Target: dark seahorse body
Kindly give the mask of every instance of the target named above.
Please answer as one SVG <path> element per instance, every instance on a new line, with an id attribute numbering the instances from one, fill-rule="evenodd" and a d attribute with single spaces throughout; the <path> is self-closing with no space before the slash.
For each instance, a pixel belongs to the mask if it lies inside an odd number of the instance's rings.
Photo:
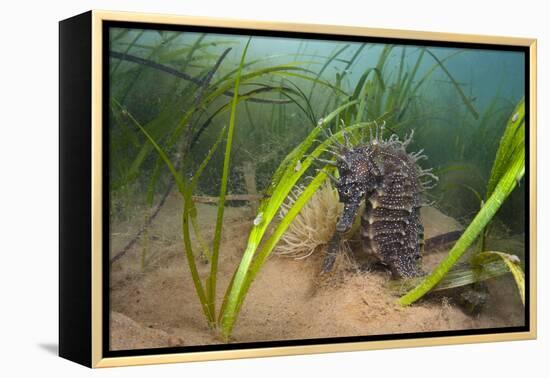
<path id="1" fill-rule="evenodd" d="M 331 270 L 337 253 L 339 240 L 351 227 L 361 202 L 365 200 L 365 210 L 362 215 L 360 232 L 364 251 L 389 268 L 394 278 L 413 277 L 422 274 L 421 266 L 424 232 L 420 217 L 420 209 L 423 204 L 423 191 L 438 179 L 428 170 L 421 169 L 417 162 L 424 157 L 421 151 L 415 154 L 408 154 L 406 148 L 412 139 L 412 134 L 402 142 L 394 133 L 387 141 L 375 135 L 368 143 L 352 147 L 346 137 L 346 145 L 339 145 L 337 151 L 331 151 L 337 156 L 336 165 L 340 179 L 333 179 L 344 209 L 337 224 L 336 231 L 327 251 L 322 269 L 325 273 Z"/>

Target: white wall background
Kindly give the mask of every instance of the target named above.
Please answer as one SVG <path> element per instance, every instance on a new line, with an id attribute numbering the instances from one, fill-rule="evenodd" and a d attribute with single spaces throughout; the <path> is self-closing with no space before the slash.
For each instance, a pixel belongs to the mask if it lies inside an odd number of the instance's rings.
<path id="1" fill-rule="evenodd" d="M 549 99 L 550 31 L 545 1 L 435 1 L 413 0 L 360 1 L 342 0 L 328 2 L 288 0 L 257 1 L 235 0 L 178 0 L 120 0 L 55 2 L 15 0 L 2 2 L 0 29 L 0 270 L 0 375 L 5 377 L 32 376 L 80 377 L 94 375 L 103 377 L 126 376 L 138 377 L 163 376 L 172 377 L 243 376 L 289 377 L 294 375 L 321 376 L 401 377 L 433 376 L 462 377 L 466 376 L 525 377 L 547 374 L 550 345 L 547 318 L 549 271 L 547 254 L 549 243 L 545 236 L 550 225 L 548 215 L 542 209 L 550 210 L 547 194 L 550 189 L 545 167 L 549 160 L 548 104 Z M 58 178 L 57 161 L 58 21 L 91 8 L 297 22 L 307 22 L 432 31 L 534 37 L 539 39 L 538 77 L 539 95 L 538 133 L 539 147 L 539 281 L 538 279 L 539 341 L 516 342 L 332 354 L 112 369 L 92 372 L 55 356 L 57 340 L 57 203 Z"/>

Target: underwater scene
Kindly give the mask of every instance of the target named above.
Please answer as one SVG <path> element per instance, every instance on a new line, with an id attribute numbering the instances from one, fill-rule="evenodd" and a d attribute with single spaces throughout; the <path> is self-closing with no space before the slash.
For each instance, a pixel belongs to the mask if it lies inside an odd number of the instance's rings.
<path id="1" fill-rule="evenodd" d="M 525 326 L 525 193 L 525 122 L 526 55 L 520 48 L 433 44 L 300 34 L 242 35 L 199 29 L 188 31 L 110 27 L 106 71 L 109 95 L 104 101 L 107 114 L 109 217 L 109 350 L 124 350 L 357 336 L 419 334 L 441 331 L 502 329 Z"/>

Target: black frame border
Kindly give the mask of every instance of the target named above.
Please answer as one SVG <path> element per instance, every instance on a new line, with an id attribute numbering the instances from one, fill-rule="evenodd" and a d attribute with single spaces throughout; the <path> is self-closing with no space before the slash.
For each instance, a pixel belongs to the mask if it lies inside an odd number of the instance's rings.
<path id="1" fill-rule="evenodd" d="M 91 301 L 92 283 L 92 274 L 90 264 L 92 253 L 91 249 L 92 237 L 91 232 L 92 210 L 91 138 L 92 86 L 92 12 L 87 12 L 59 22 L 59 210 L 59 324 L 59 356 L 90 367 L 92 363 L 92 305 Z"/>

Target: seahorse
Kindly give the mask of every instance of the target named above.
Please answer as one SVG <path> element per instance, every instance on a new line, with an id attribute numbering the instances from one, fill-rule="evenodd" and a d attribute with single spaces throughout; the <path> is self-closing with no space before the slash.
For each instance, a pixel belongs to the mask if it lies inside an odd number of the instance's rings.
<path id="1" fill-rule="evenodd" d="M 384 127 L 376 127 L 375 135 L 371 135 L 367 143 L 362 143 L 352 146 L 343 127 L 344 143 L 336 143 L 330 152 L 337 157 L 335 161 L 322 160 L 335 166 L 339 174 L 339 179 L 329 174 L 334 182 L 339 195 L 339 200 L 344 204 L 343 211 L 338 220 L 335 233 L 328 247 L 322 266 L 323 273 L 332 270 L 342 236 L 350 230 L 362 201 L 365 200 L 365 210 L 361 217 L 360 233 L 363 251 L 390 269 L 393 278 L 415 277 L 423 274 L 421 267 L 424 238 L 424 231 L 420 216 L 420 209 L 425 203 L 423 193 L 429 188 L 433 187 L 438 180 L 431 169 L 422 169 L 417 162 L 427 158 L 422 149 L 415 153 L 407 153 L 406 148 L 411 142 L 414 134 L 413 130 L 402 142 L 395 133 L 387 139 L 382 138 Z"/>

